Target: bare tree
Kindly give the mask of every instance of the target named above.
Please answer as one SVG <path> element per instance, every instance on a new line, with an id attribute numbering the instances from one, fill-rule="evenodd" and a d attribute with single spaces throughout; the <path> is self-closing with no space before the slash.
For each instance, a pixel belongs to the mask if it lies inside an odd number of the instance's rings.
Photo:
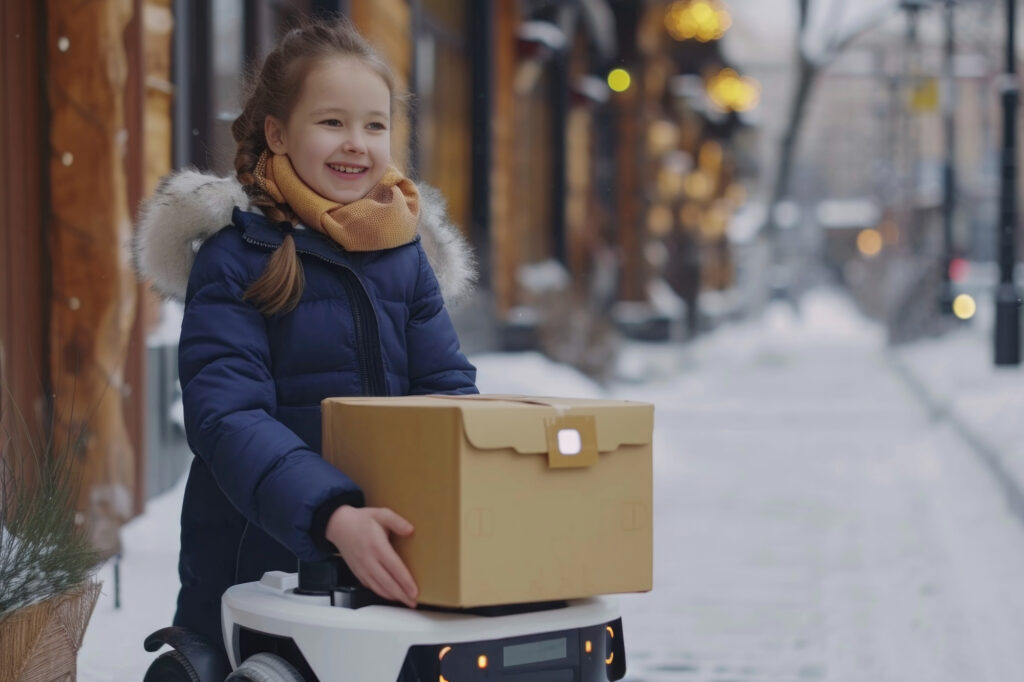
<path id="1" fill-rule="evenodd" d="M 766 236 L 773 237 L 778 228 L 775 218 L 775 208 L 789 194 L 795 155 L 807 108 L 810 102 L 818 76 L 829 65 L 857 38 L 879 25 L 892 15 L 899 6 L 896 0 L 880 1 L 846 26 L 844 21 L 848 0 L 796 0 L 798 9 L 798 28 L 796 36 L 797 77 L 793 92 L 787 124 L 781 139 L 773 187 L 768 206 L 765 227 Z M 812 10 L 818 10 L 825 19 L 817 22 L 811 22 Z M 817 42 L 819 25 L 824 34 Z M 857 4 L 863 4 L 863 0 L 853 0 Z"/>

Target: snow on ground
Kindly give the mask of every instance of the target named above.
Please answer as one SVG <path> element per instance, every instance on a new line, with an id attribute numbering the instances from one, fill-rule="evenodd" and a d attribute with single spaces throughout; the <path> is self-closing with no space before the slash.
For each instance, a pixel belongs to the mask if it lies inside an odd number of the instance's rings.
<path id="1" fill-rule="evenodd" d="M 605 398 L 607 393 L 600 385 L 570 367 L 553 363 L 538 352 L 529 352 L 520 354 L 492 353 L 475 355 L 470 359 L 477 368 L 477 385 L 481 393 L 515 395 L 545 395 L 562 397 Z"/>
<path id="2" fill-rule="evenodd" d="M 641 385 L 616 387 L 613 396 L 655 401 L 655 590 L 650 594 L 621 596 L 633 682 L 734 682 L 961 680 L 1000 682 L 1019 678 L 1024 661 L 1018 646 L 1024 634 L 1024 586 L 1017 576 L 1024 570 L 1024 534 L 984 464 L 947 423 L 922 406 L 892 367 L 882 328 L 863 321 L 844 297 L 818 291 L 803 300 L 799 313 L 783 304 L 772 305 L 761 318 L 727 326 L 691 345 L 686 373 Z M 898 351 L 908 362 L 925 353 L 923 370 L 939 368 L 954 350 L 985 356 L 983 343 L 968 343 L 954 336 Z M 984 367 L 967 374 L 984 387 Z M 1004 380 L 1020 382 L 1019 369 Z"/>
<path id="3" fill-rule="evenodd" d="M 843 295 L 826 291 L 805 296 L 798 310 L 784 304 L 771 305 L 759 318 L 730 324 L 685 346 L 634 344 L 624 349 L 620 375 L 629 380 L 606 388 L 536 353 L 474 355 L 482 393 L 641 399 L 657 404 L 655 451 L 656 590 L 650 594 L 622 597 L 632 659 L 630 680 L 870 680 L 948 679 L 949 671 L 972 671 L 961 679 L 1001 681 L 1019 660 L 1007 643 L 1016 628 L 999 599 L 1024 601 L 1010 574 L 1024 565 L 1020 529 L 1008 520 L 983 471 L 952 435 L 927 421 L 893 376 L 885 359 L 883 329 L 862 319 Z M 120 572 L 121 607 L 115 609 L 113 562 L 101 568 L 104 589 L 79 654 L 80 681 L 139 680 L 153 655 L 142 651 L 144 635 L 171 622 L 177 588 L 178 517 L 184 483 L 149 503 L 146 513 L 125 527 Z M 1020 372 L 994 372 L 966 357 L 978 354 L 979 331 L 970 331 L 899 350 L 897 360 L 928 375 L 931 391 L 963 391 L 958 405 L 1006 419 L 1001 438 L 1023 443 L 1022 430 L 1001 407 L 1024 406 Z M 985 387 L 995 385 L 1002 402 L 985 398 Z M 999 550 L 1004 570 L 991 560 Z"/>
<path id="4" fill-rule="evenodd" d="M 982 303 L 977 319 L 940 339 L 926 340 L 895 351 L 893 356 L 911 376 L 937 412 L 953 415 L 969 436 L 999 457 L 999 464 L 1019 489 L 1024 490 L 1024 424 L 1020 418 L 1024 413 L 1024 371 L 1020 366 L 998 367 L 994 365 L 994 314 L 992 302 Z"/>
<path id="5" fill-rule="evenodd" d="M 179 518 L 185 481 L 184 477 L 174 488 L 148 502 L 145 513 L 122 528 L 123 555 L 106 563 L 97 576 L 102 582 L 102 590 L 86 632 L 78 662 L 78 679 L 82 682 L 117 682 L 142 679 L 154 655 L 144 651 L 142 644 L 145 637 L 153 631 L 172 623 L 178 586 L 177 565 L 179 546 Z M 115 605 L 115 566 L 119 563 L 120 608 Z"/>

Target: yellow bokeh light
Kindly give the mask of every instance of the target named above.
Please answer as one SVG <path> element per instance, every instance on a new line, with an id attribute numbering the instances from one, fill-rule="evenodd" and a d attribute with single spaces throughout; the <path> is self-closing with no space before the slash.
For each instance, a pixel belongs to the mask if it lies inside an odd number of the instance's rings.
<path id="1" fill-rule="evenodd" d="M 734 69 L 726 68 L 717 73 L 708 80 L 707 87 L 708 95 L 714 105 L 722 110 L 740 112 L 749 111 L 757 107 L 759 103 L 761 88 L 759 83 L 754 79 L 740 76 Z"/>
<path id="2" fill-rule="evenodd" d="M 627 70 L 621 68 L 617 68 L 608 73 L 607 81 L 610 88 L 615 92 L 624 92 L 630 87 L 632 78 Z"/>
<path id="3" fill-rule="evenodd" d="M 698 156 L 698 162 L 700 169 L 710 174 L 717 174 L 721 168 L 723 157 L 723 149 L 721 144 L 714 140 L 709 140 L 701 146 Z"/>
<path id="4" fill-rule="evenodd" d="M 873 228 L 869 228 L 859 231 L 857 238 L 857 247 L 861 254 L 867 257 L 873 257 L 877 255 L 881 252 L 883 244 L 882 236 L 880 232 Z"/>
<path id="5" fill-rule="evenodd" d="M 977 308 L 975 300 L 969 294 L 961 294 L 956 296 L 953 302 L 952 307 L 953 312 L 956 317 L 962 320 L 968 320 L 974 316 Z"/>
<path id="6" fill-rule="evenodd" d="M 672 230 L 673 224 L 673 213 L 670 208 L 662 204 L 656 204 L 649 209 L 647 216 L 647 228 L 650 235 L 657 237 L 661 237 L 666 235 Z"/>
<path id="7" fill-rule="evenodd" d="M 683 188 L 686 194 L 693 199 L 702 200 L 708 199 L 714 191 L 714 184 L 712 178 L 705 172 L 699 170 L 687 175 L 684 179 L 683 184 Z"/>
<path id="8" fill-rule="evenodd" d="M 664 22 L 669 35 L 675 40 L 680 41 L 695 39 L 701 42 L 708 42 L 722 38 L 731 26 L 732 22 L 730 14 L 720 0 L 678 0 L 670 5 L 666 12 Z"/>
<path id="9" fill-rule="evenodd" d="M 482 670 L 488 668 L 488 657 L 485 655 L 479 655 L 477 662 L 478 668 Z"/>
<path id="10" fill-rule="evenodd" d="M 725 234 L 728 224 L 730 215 L 717 201 L 716 204 L 703 213 L 699 226 L 701 236 L 710 243 L 722 238 Z"/>
<path id="11" fill-rule="evenodd" d="M 650 154 L 657 156 L 664 154 L 674 149 L 678 146 L 679 138 L 679 126 L 673 122 L 668 120 L 659 120 L 652 123 L 648 130 L 647 140 L 648 150 Z"/>

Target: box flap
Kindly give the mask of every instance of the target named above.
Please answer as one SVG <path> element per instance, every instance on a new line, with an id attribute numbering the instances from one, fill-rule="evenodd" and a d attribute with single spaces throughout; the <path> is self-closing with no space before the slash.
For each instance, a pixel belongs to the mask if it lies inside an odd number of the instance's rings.
<path id="1" fill-rule="evenodd" d="M 653 427 L 653 405 L 645 403 L 607 400 L 595 400 L 526 396 L 495 396 L 487 395 L 456 400 L 462 414 L 464 430 L 467 438 L 474 447 L 481 449 L 512 448 L 523 454 L 549 452 L 548 425 L 560 417 L 575 416 L 593 416 L 596 427 L 596 443 L 598 452 L 611 452 L 623 445 L 644 445 L 651 442 Z"/>
<path id="2" fill-rule="evenodd" d="M 596 443 L 599 452 L 611 452 L 623 445 L 647 445 L 653 437 L 653 404 L 632 401 L 490 394 L 464 396 L 440 395 L 396 397 L 331 397 L 324 402 L 385 407 L 434 407 L 440 409 L 458 408 L 461 413 L 464 431 L 471 444 L 478 449 L 498 449 L 511 448 L 522 454 L 549 453 L 548 423 L 557 417 L 574 416 L 593 416 L 596 423 Z"/>

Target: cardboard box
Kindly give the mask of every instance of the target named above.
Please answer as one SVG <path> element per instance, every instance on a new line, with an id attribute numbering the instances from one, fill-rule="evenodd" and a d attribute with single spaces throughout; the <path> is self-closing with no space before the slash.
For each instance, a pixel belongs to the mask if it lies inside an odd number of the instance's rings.
<path id="1" fill-rule="evenodd" d="M 388 398 L 330 398 L 323 402 L 323 456 L 363 487 L 368 506 L 389 507 L 416 526 L 410 538 L 392 538 L 397 550 L 417 581 L 421 603 L 449 607 L 471 607 L 565 599 L 612 593 L 646 591 L 652 588 L 652 455 L 653 405 L 635 402 L 510 396 L 425 396 Z"/>

